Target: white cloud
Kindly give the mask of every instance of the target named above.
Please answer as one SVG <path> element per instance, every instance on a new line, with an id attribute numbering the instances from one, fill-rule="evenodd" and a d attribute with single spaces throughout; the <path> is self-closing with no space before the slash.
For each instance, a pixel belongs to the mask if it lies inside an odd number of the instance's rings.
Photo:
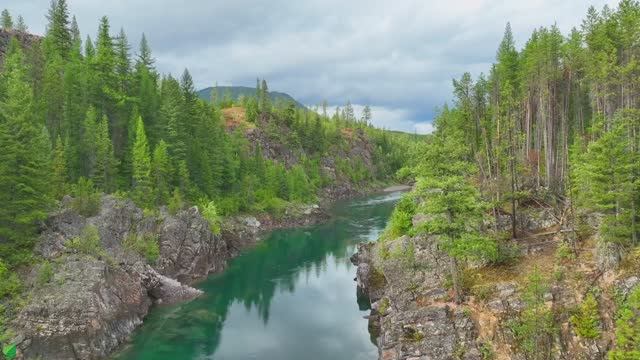
<path id="1" fill-rule="evenodd" d="M 432 133 L 435 129 L 432 123 L 426 122 L 422 123 L 419 123 L 415 124 L 415 129 L 418 134 L 428 134 Z"/>
<path id="2" fill-rule="evenodd" d="M 507 22 L 511 22 L 517 44 L 521 47 L 536 27 L 557 24 L 564 33 L 581 23 L 590 4 L 599 8 L 606 4 L 615 7 L 619 0 L 533 0 L 525 1 L 485 0 L 451 0 L 447 1 L 399 0 L 392 4 L 384 0 L 310 0 L 306 1 L 272 0 L 268 2 L 256 0 L 217 1 L 193 0 L 186 6 L 177 6 L 173 0 L 115 0 L 108 2 L 93 0 L 69 0 L 70 10 L 77 15 L 82 34 L 95 34 L 99 16 L 109 15 L 114 33 L 122 26 L 128 33 L 132 43 L 137 44 L 140 34 L 145 32 L 154 51 L 159 71 L 180 74 L 185 66 L 190 70 L 198 87 L 210 86 L 215 83 L 254 86 L 256 76 L 267 79 L 271 89 L 288 93 L 304 103 L 345 103 L 370 104 L 381 109 L 380 122 L 407 131 L 430 130 L 426 125 L 414 126 L 434 117 L 434 109 L 451 99 L 451 78 L 459 78 L 466 70 L 475 75 L 488 72 Z M 43 33 L 48 0 L 4 0 L 2 5 L 15 14 L 22 14 L 34 32 Z"/>

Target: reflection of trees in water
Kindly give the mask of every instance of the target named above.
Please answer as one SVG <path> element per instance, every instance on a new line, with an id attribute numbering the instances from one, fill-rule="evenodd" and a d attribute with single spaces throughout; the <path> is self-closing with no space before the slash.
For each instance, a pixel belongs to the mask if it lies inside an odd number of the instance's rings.
<path id="1" fill-rule="evenodd" d="M 156 309 L 148 319 L 143 331 L 135 339 L 134 350 L 144 350 L 144 356 L 139 356 L 131 352 L 123 359 L 192 358 L 199 354 L 213 354 L 219 344 L 221 331 L 231 305 L 236 302 L 243 304 L 247 311 L 255 309 L 264 323 L 268 324 L 270 307 L 276 291 L 293 293 L 297 282 L 312 276 L 319 277 L 327 270 L 329 255 L 336 259 L 336 266 L 347 266 L 354 244 L 370 233 L 371 229 L 383 227 L 394 203 L 389 202 L 371 206 L 349 207 L 340 209 L 335 220 L 327 224 L 309 229 L 294 229 L 274 231 L 268 239 L 234 260 L 223 274 L 209 279 L 201 287 L 205 295 L 191 302 L 177 307 Z"/>

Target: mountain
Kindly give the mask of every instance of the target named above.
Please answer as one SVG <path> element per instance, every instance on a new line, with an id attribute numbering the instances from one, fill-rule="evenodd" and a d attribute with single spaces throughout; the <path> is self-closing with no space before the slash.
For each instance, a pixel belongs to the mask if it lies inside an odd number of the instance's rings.
<path id="1" fill-rule="evenodd" d="M 237 99 L 243 96 L 247 97 L 256 95 L 256 89 L 251 87 L 239 86 L 219 86 L 215 87 L 209 87 L 198 91 L 197 93 L 200 98 L 207 101 L 211 100 L 212 91 L 216 91 L 216 97 L 218 101 L 223 99 L 226 94 L 229 94 L 233 99 Z M 283 101 L 291 101 L 301 108 L 306 107 L 288 94 L 280 92 L 271 91 L 269 93 L 272 101 L 276 102 L 280 100 Z"/>

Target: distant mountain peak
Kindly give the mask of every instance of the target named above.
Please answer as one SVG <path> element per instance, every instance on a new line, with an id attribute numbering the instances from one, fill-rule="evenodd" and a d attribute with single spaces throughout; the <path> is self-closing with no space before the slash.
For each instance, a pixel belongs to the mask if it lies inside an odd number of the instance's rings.
<path id="1" fill-rule="evenodd" d="M 216 97 L 219 101 L 223 99 L 226 94 L 228 94 L 235 100 L 243 96 L 247 97 L 256 96 L 256 90 L 254 87 L 238 86 L 216 86 L 214 87 L 208 87 L 201 90 L 197 91 L 198 96 L 205 101 L 211 101 L 213 91 L 216 91 Z M 272 101 L 276 101 L 280 100 L 285 101 L 292 101 L 299 107 L 304 108 L 305 106 L 290 95 L 285 93 L 274 91 L 269 92 Z"/>

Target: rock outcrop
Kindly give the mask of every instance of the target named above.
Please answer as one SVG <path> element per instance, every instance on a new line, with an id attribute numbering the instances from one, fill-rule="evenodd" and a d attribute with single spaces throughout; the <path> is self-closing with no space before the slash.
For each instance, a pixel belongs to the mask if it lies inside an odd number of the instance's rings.
<path id="1" fill-rule="evenodd" d="M 48 260 L 52 276 L 45 281 L 36 279 L 28 301 L 13 323 L 19 334 L 18 345 L 24 358 L 69 359 L 96 359 L 105 357 L 126 340 L 131 333 L 142 321 L 153 303 L 172 303 L 193 299 L 202 293 L 188 285 L 210 273 L 222 271 L 231 255 L 230 246 L 222 237 L 211 232 L 208 223 L 194 207 L 172 215 L 165 213 L 155 216 L 147 216 L 129 200 L 121 200 L 111 196 L 104 196 L 99 213 L 90 217 L 83 217 L 67 206 L 48 220 L 36 249 L 41 256 Z M 148 265 L 145 257 L 125 245 L 131 237 L 149 237 L 158 243 L 160 255 L 153 265 Z M 89 254 L 69 246 L 69 240 L 80 237 L 86 226 L 94 226 L 99 235 L 99 244 L 95 253 Z M 38 277 L 39 269 L 34 269 L 34 279 Z"/>
<path id="2" fill-rule="evenodd" d="M 375 246 L 371 244 L 361 244 L 352 260 L 358 267 L 356 279 L 361 292 L 368 296 L 372 302 L 372 312 L 369 318 L 370 324 L 369 328 L 379 348 L 379 358 L 383 360 L 408 360 L 481 359 L 477 343 L 478 331 L 468 312 L 464 307 L 449 301 L 448 290 L 444 287 L 446 276 L 442 271 L 446 268 L 445 258 L 439 250 L 433 238 L 423 237 L 411 238 L 407 236 Z M 412 248 L 415 255 L 415 262 L 402 254 Z"/>

